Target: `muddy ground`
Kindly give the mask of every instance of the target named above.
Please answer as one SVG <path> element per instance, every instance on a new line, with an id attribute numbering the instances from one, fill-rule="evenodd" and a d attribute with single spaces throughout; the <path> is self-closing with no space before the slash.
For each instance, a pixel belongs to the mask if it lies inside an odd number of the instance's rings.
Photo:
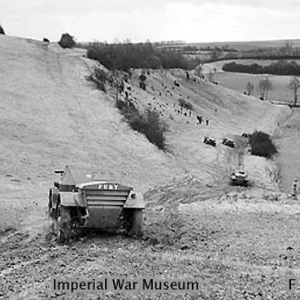
<path id="1" fill-rule="evenodd" d="M 134 279 L 144 277 L 172 279 L 195 278 L 202 283 L 201 292 L 185 294 L 185 299 L 295 299 L 295 294 L 288 294 L 285 287 L 288 275 L 299 275 L 300 256 L 298 247 L 299 243 L 298 224 L 300 209 L 299 205 L 282 194 L 269 194 L 260 191 L 234 187 L 225 194 L 214 187 L 208 187 L 202 198 L 195 199 L 195 190 L 199 191 L 200 183 L 187 177 L 185 182 L 169 184 L 158 189 L 148 191 L 144 197 L 149 201 L 145 211 L 144 234 L 139 238 L 130 238 L 121 233 L 107 233 L 93 232 L 63 245 L 57 244 L 54 236 L 49 233 L 49 224 L 46 217 L 40 218 L 38 227 L 30 227 L 20 230 L 9 228 L 1 232 L 0 293 L 2 299 L 161 299 L 162 294 L 110 293 L 105 295 L 96 293 L 70 294 L 51 291 L 51 279 L 55 277 L 64 278 L 82 278 L 88 280 L 107 276 L 118 277 L 127 276 Z M 174 299 L 174 295 L 168 294 L 162 299 Z M 187 191 L 190 191 L 191 199 L 187 202 Z M 186 187 L 183 193 L 182 185 Z"/>

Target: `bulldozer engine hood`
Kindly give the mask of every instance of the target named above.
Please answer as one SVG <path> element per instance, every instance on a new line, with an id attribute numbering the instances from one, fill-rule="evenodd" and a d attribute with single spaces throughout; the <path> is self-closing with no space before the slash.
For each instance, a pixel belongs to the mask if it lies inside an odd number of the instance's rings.
<path id="1" fill-rule="evenodd" d="M 81 193 L 77 193 L 73 192 L 74 193 L 66 192 L 60 192 L 60 197 L 61 205 L 66 206 L 75 206 L 86 207 L 87 205 L 85 199 Z"/>

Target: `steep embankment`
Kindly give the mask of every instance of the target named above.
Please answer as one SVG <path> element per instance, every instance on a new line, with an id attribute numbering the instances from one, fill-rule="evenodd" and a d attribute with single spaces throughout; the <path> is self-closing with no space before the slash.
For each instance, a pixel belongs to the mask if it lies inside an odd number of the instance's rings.
<path id="1" fill-rule="evenodd" d="M 280 186 L 281 190 L 285 192 L 290 193 L 293 181 L 296 177 L 300 182 L 300 152 L 299 150 L 300 146 L 300 142 L 299 138 L 300 134 L 300 113 L 299 109 L 295 108 L 292 115 L 290 119 L 283 123 L 277 133 L 278 138 L 277 141 L 280 150 L 278 159 L 277 160 L 280 170 L 281 177 L 280 178 Z"/>
<path id="2" fill-rule="evenodd" d="M 193 175 L 200 179 L 218 184 L 226 182 L 229 170 L 238 166 L 240 156 L 246 156 L 244 163 L 251 176 L 258 185 L 276 189 L 276 185 L 272 181 L 275 172 L 271 163 L 264 159 L 247 155 L 242 146 L 244 142 L 240 137 L 241 133 L 262 130 L 272 134 L 276 130 L 278 123 L 282 123 L 290 114 L 290 110 L 285 107 L 277 107 L 251 97 L 246 97 L 226 88 L 214 85 L 198 79 L 187 82 L 185 72 L 176 69 L 169 72 L 151 72 L 147 79 L 149 92 L 145 93 L 138 89 L 134 90 L 138 95 L 139 103 L 143 103 L 163 113 L 162 117 L 169 125 L 168 142 L 179 165 Z M 178 99 L 182 98 L 189 102 L 195 107 L 190 118 L 189 111 L 184 110 L 183 114 L 179 113 Z M 233 150 L 223 146 L 221 142 L 223 137 L 230 137 L 236 140 L 238 147 Z M 217 139 L 217 147 L 213 148 L 202 143 L 205 134 Z M 204 124 L 197 126 L 196 115 L 203 117 Z M 175 79 L 181 86 L 177 88 L 173 83 Z M 205 125 L 205 120 L 209 120 L 209 126 Z"/>
<path id="3" fill-rule="evenodd" d="M 271 131 L 276 127 L 277 120 L 285 117 L 288 112 L 284 108 L 272 106 L 255 99 L 250 99 L 230 90 L 201 81 L 186 81 L 184 72 L 179 70 L 168 71 L 153 71 L 147 76 L 147 92 L 138 88 L 139 71 L 135 70 L 131 85 L 130 96 L 140 108 L 152 107 L 161 112 L 170 129 L 167 138 L 169 153 L 164 153 L 148 142 L 144 136 L 129 129 L 114 106 L 113 90 L 106 94 L 97 90 L 85 78 L 89 73 L 94 62 L 83 57 L 84 50 L 64 50 L 54 43 L 49 44 L 31 40 L 0 36 L 0 74 L 1 90 L 0 113 L 1 167 L 0 182 L 2 187 L 1 198 L 3 205 L 1 220 L 7 225 L 13 223 L 14 218 L 41 212 L 45 210 L 47 199 L 47 188 L 51 185 L 54 178 L 52 169 L 69 164 L 92 167 L 122 175 L 124 183 L 133 185 L 135 189 L 144 192 L 150 187 L 168 183 L 174 177 L 180 177 L 189 174 L 204 182 L 225 182 L 228 170 L 237 164 L 237 152 L 218 144 L 216 148 L 203 144 L 203 137 L 208 134 L 216 138 L 219 144 L 223 137 L 233 137 L 245 131 L 250 132 L 256 129 Z M 191 116 L 178 113 L 178 98 L 183 98 L 193 104 L 194 108 Z M 202 115 L 204 120 L 209 119 L 209 126 L 197 125 L 196 115 Z M 174 78 L 179 82 L 180 88 L 173 85 Z M 264 180 L 264 174 L 259 175 L 256 180 Z"/>
<path id="4" fill-rule="evenodd" d="M 96 89 L 83 78 L 90 72 L 80 50 L 61 50 L 57 44 L 51 44 L 9 37 L 1 36 L 0 50 L 1 112 L 1 172 L 0 179 L 2 188 L 1 197 L 4 204 L 4 210 L 15 210 L 11 213 L 17 216 L 20 209 L 27 214 L 30 208 L 31 213 L 41 205 L 45 207 L 47 196 L 47 190 L 51 185 L 54 178 L 53 169 L 62 167 L 66 164 L 73 164 L 79 166 L 95 167 L 101 170 L 112 171 L 122 175 L 128 173 L 123 178 L 123 182 L 133 184 L 136 190 L 144 191 L 147 187 L 169 179 L 170 174 L 175 174 L 180 172 L 173 160 L 158 150 L 142 136 L 130 130 L 114 107 L 114 101 Z M 13 220 L 5 217 L 11 214 L 5 214 L 3 218 L 8 222 Z"/>

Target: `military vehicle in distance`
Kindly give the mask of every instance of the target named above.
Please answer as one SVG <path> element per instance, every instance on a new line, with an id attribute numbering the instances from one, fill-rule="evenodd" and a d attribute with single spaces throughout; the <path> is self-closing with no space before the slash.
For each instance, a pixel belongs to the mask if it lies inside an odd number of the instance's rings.
<path id="1" fill-rule="evenodd" d="M 242 135 L 242 137 L 247 139 L 251 138 L 251 135 L 253 134 L 246 133 L 242 133 L 241 137 Z"/>
<path id="2" fill-rule="evenodd" d="M 222 144 L 232 148 L 236 147 L 235 146 L 235 144 L 233 140 L 232 139 L 224 138 L 223 137 Z"/>
<path id="3" fill-rule="evenodd" d="M 215 147 L 216 145 L 216 140 L 214 138 L 207 136 L 205 136 L 203 141 L 204 143 Z"/>
<path id="4" fill-rule="evenodd" d="M 105 230 L 116 228 L 124 228 L 130 236 L 135 235 L 140 235 L 142 231 L 144 204 L 143 195 L 134 193 L 132 187 L 126 186 L 110 179 L 97 179 L 95 173 L 83 170 L 70 166 L 66 166 L 64 170 L 55 171 L 55 173 L 61 174 L 60 180 L 54 182 L 54 186 L 49 189 L 49 201 L 48 206 L 49 216 L 52 222 L 52 230 L 57 236 L 58 242 L 63 242 L 75 235 L 81 228 L 95 228 Z"/>
<path id="5" fill-rule="evenodd" d="M 249 182 L 248 176 L 246 172 L 242 170 L 238 170 L 240 171 L 233 171 L 230 176 L 230 181 L 231 185 L 248 186 Z"/>

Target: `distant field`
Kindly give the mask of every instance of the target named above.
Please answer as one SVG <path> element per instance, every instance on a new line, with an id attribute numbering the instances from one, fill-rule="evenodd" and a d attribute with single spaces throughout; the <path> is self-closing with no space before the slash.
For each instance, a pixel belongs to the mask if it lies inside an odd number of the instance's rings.
<path id="1" fill-rule="evenodd" d="M 273 86 L 273 90 L 269 92 L 268 100 L 277 101 L 284 101 L 289 102 L 293 100 L 293 95 L 292 91 L 287 88 L 288 83 L 290 79 L 290 76 L 261 75 L 237 73 L 221 72 L 217 72 L 214 76 L 214 80 L 219 82 L 219 84 L 226 87 L 239 92 L 244 93 L 247 82 L 251 82 L 255 86 L 253 96 L 258 97 L 260 96 L 258 89 L 259 80 L 263 79 L 268 77 L 271 82 Z"/>
<path id="2" fill-rule="evenodd" d="M 284 40 L 280 40 L 262 41 L 257 41 L 235 42 L 219 42 L 197 43 L 185 43 L 177 45 L 183 47 L 187 46 L 206 47 L 216 47 L 214 46 L 221 47 L 226 45 L 228 46 L 239 51 L 246 51 L 254 49 L 270 47 L 281 47 L 285 46 L 285 43 L 288 42 L 294 47 L 299 47 L 300 45 L 300 39 L 288 39 Z"/>
<path id="3" fill-rule="evenodd" d="M 255 86 L 253 96 L 260 97 L 258 86 L 259 81 L 268 77 L 271 82 L 273 86 L 273 90 L 269 92 L 268 100 L 275 101 L 284 101 L 289 102 L 293 100 L 293 95 L 292 91 L 287 88 L 287 86 L 290 80 L 291 76 L 285 76 L 262 74 L 250 74 L 240 73 L 226 72 L 222 71 L 223 64 L 234 62 L 247 65 L 253 64 L 255 63 L 266 66 L 277 61 L 278 60 L 266 60 L 244 59 L 238 59 L 234 60 L 228 60 L 209 63 L 203 65 L 203 73 L 207 76 L 210 70 L 215 71 L 214 76 L 214 80 L 217 81 L 221 85 L 244 94 L 246 85 L 249 81 Z M 294 60 L 299 64 L 300 64 L 300 60 Z"/>

